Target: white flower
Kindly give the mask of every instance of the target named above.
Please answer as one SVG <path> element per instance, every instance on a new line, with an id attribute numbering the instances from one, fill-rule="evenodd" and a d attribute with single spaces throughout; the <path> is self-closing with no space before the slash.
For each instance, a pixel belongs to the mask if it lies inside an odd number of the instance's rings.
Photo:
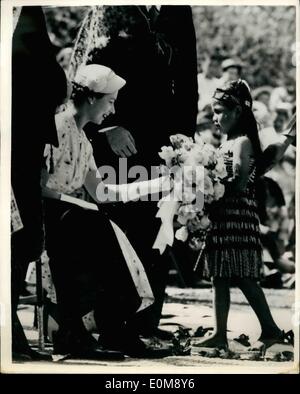
<path id="1" fill-rule="evenodd" d="M 179 223 L 184 226 L 186 225 L 189 219 L 187 216 L 179 215 L 178 216 L 177 220 L 178 222 Z"/>
<path id="2" fill-rule="evenodd" d="M 203 165 L 197 165 L 195 171 L 195 183 L 197 187 L 198 187 L 203 184 L 205 176 L 205 169 Z"/>
<path id="3" fill-rule="evenodd" d="M 204 195 L 213 195 L 214 193 L 213 183 L 210 177 L 207 172 L 205 176 L 204 177 L 204 181 L 203 190 Z"/>
<path id="4" fill-rule="evenodd" d="M 176 157 L 176 153 L 172 147 L 170 146 L 164 146 L 161 148 L 161 152 L 158 153 L 161 159 L 165 160 L 167 166 L 170 167 L 172 166 L 173 159 Z"/>
<path id="5" fill-rule="evenodd" d="M 206 130 L 201 132 L 201 136 L 202 140 L 205 144 L 211 144 L 213 136 L 212 133 L 213 132 L 209 129 Z"/>
<path id="6" fill-rule="evenodd" d="M 185 142 L 182 144 L 182 148 L 186 150 L 186 151 L 190 151 L 192 150 L 194 146 L 194 142 L 190 139 L 190 141 L 186 142 Z"/>
<path id="7" fill-rule="evenodd" d="M 191 166 L 184 166 L 183 169 L 183 181 L 185 186 L 192 186 L 193 183 L 195 183 L 196 177 L 196 171 L 195 167 Z"/>
<path id="8" fill-rule="evenodd" d="M 175 236 L 175 238 L 183 242 L 186 242 L 187 239 L 189 234 L 186 226 L 184 226 L 182 227 L 176 231 Z"/>
<path id="9" fill-rule="evenodd" d="M 225 193 L 225 189 L 224 185 L 219 182 L 216 182 L 213 187 L 214 189 L 214 196 L 215 200 L 218 200 L 223 197 L 224 193 Z"/>
<path id="10" fill-rule="evenodd" d="M 104 35 L 101 36 L 96 39 L 97 40 L 96 45 L 97 48 L 101 48 L 106 47 L 108 43 L 110 40 L 110 38 Z"/>
<path id="11" fill-rule="evenodd" d="M 204 145 L 204 141 L 202 137 L 199 133 L 195 133 L 194 137 L 195 141 L 195 144 L 201 149 L 202 149 Z"/>
<path id="12" fill-rule="evenodd" d="M 171 135 L 170 138 L 171 144 L 177 149 L 184 147 L 184 149 L 189 150 L 190 150 L 194 143 L 192 138 L 186 136 L 182 134 Z"/>
<path id="13" fill-rule="evenodd" d="M 182 195 L 182 201 L 188 203 L 192 203 L 196 198 L 196 194 L 193 189 L 194 188 L 190 187 L 188 188 L 184 188 Z"/>
<path id="14" fill-rule="evenodd" d="M 190 220 L 196 217 L 197 213 L 195 210 L 193 205 L 191 204 L 185 204 L 187 205 L 182 205 L 178 210 L 178 216 L 177 220 L 180 224 L 185 225 L 187 224 L 188 220 Z"/>
<path id="15" fill-rule="evenodd" d="M 210 144 L 208 144 L 206 143 L 203 148 L 202 150 L 203 160 L 203 164 L 205 167 L 209 165 L 209 164 L 213 164 L 215 161 L 215 153 L 216 151 L 214 147 Z"/>
<path id="16" fill-rule="evenodd" d="M 222 179 L 226 177 L 227 176 L 227 172 L 225 162 L 224 164 L 224 159 L 223 157 L 219 157 L 218 156 L 216 165 L 213 171 L 212 171 L 214 175 L 218 178 Z"/>
<path id="17" fill-rule="evenodd" d="M 175 152 L 176 153 L 178 158 L 178 162 L 181 164 L 185 164 L 189 161 L 190 157 L 190 151 L 187 150 L 183 148 L 178 148 L 180 149 L 176 149 Z"/>
<path id="18" fill-rule="evenodd" d="M 187 165 L 183 167 L 183 169 L 182 174 L 183 178 L 182 180 L 185 188 L 194 187 L 198 189 L 200 188 L 201 190 L 201 185 L 203 185 L 205 170 L 203 166 L 201 165 Z"/>
<path id="19" fill-rule="evenodd" d="M 204 215 L 200 220 L 200 228 L 204 230 L 206 230 L 210 227 L 211 223 L 207 215 Z"/>
<path id="20" fill-rule="evenodd" d="M 198 144 L 195 144 L 192 152 L 195 163 L 203 165 L 204 158 L 203 153 L 203 149 L 204 143 L 202 146 Z"/>

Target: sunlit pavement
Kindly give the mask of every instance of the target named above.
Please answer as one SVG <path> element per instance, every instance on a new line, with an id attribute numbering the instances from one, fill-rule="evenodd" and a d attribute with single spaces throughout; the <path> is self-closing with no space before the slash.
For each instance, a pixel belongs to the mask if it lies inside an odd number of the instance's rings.
<path id="1" fill-rule="evenodd" d="M 45 372 L 56 372 L 65 371 L 88 372 L 103 372 L 107 371 L 119 373 L 127 372 L 134 373 L 158 373 L 171 372 L 177 373 L 236 372 L 294 372 L 293 361 L 288 361 L 291 357 L 293 350 L 292 345 L 274 345 L 267 352 L 264 358 L 257 361 L 257 355 L 248 352 L 247 348 L 234 340 L 242 334 L 249 336 L 250 343 L 254 343 L 260 333 L 259 325 L 255 315 L 238 289 L 231 289 L 231 306 L 228 324 L 229 347 L 236 356 L 227 358 L 226 354 L 218 357 L 210 353 L 204 357 L 199 355 L 199 348 L 192 346 L 191 355 L 187 356 L 171 356 L 163 359 L 153 360 L 127 358 L 123 361 L 66 360 L 57 362 L 26 362 L 21 365 L 26 370 L 29 365 L 33 368 Z M 208 328 L 213 326 L 213 313 L 211 301 L 212 294 L 210 289 L 182 289 L 168 287 L 167 292 L 167 298 L 163 311 L 163 317 L 161 321 L 161 328 L 175 333 L 180 328 L 190 328 L 189 332 L 192 336 L 198 327 Z M 294 302 L 294 290 L 284 290 L 264 289 L 276 323 L 284 330 L 288 331 L 292 329 L 292 306 Z M 27 336 L 32 346 L 37 346 L 38 332 L 33 328 L 34 312 L 34 307 L 30 305 L 20 306 L 19 314 Z M 203 338 L 192 338 L 193 345 Z M 46 351 L 50 353 L 52 348 L 46 345 Z M 182 339 L 180 343 L 185 344 L 186 339 Z"/>

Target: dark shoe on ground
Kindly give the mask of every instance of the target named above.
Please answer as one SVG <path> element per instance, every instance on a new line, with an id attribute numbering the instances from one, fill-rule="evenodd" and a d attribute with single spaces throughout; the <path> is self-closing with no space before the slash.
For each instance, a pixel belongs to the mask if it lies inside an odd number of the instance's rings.
<path id="1" fill-rule="evenodd" d="M 138 337 L 131 337 L 120 341 L 116 340 L 104 341 L 99 338 L 100 342 L 104 348 L 114 349 L 122 351 L 126 355 L 133 358 L 156 359 L 167 357 L 173 355 L 173 350 L 169 348 L 160 348 L 152 347 L 147 345 Z"/>
<path id="2" fill-rule="evenodd" d="M 16 362 L 37 361 L 52 361 L 52 359 L 51 355 L 45 353 L 41 353 L 30 349 L 29 351 L 27 350 L 23 352 L 13 352 L 12 355 L 12 360 Z"/>
<path id="3" fill-rule="evenodd" d="M 111 350 L 101 348 L 96 340 L 89 334 L 83 335 L 81 336 L 70 331 L 66 333 L 60 333 L 59 331 L 53 334 L 53 355 L 66 355 L 70 358 L 82 359 L 99 360 L 112 360 L 117 361 L 124 360 L 124 354 L 120 351 Z"/>
<path id="4" fill-rule="evenodd" d="M 133 342 L 128 344 L 124 349 L 124 353 L 131 357 L 136 358 L 155 359 L 164 358 L 173 355 L 173 351 L 172 349 L 164 348 L 158 348 L 152 347 L 148 345 L 148 347 L 141 339 L 137 339 L 137 340 Z"/>
<path id="5" fill-rule="evenodd" d="M 12 361 L 15 362 L 27 362 L 32 361 L 32 360 L 29 354 L 26 353 L 14 352 L 12 354 Z"/>

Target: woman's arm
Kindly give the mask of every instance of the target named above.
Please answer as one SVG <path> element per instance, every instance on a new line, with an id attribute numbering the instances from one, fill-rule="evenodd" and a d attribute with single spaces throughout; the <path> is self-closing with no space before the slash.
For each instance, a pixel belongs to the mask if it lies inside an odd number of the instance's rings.
<path id="1" fill-rule="evenodd" d="M 98 210 L 97 205 L 87 202 L 78 198 L 73 197 L 62 193 L 58 193 L 46 187 L 45 186 L 42 190 L 42 196 L 48 198 L 54 199 L 81 207 L 87 209 Z"/>
<path id="2" fill-rule="evenodd" d="M 172 182 L 169 177 L 165 176 L 147 181 L 135 182 L 128 184 L 117 185 L 113 184 L 105 184 L 102 180 L 98 172 L 94 170 L 90 170 L 88 173 L 84 184 L 91 197 L 98 203 L 125 202 L 137 200 L 142 197 L 151 194 L 155 194 L 160 192 L 169 191 L 172 189 Z"/>
<path id="3" fill-rule="evenodd" d="M 118 197 L 117 192 L 116 185 L 105 185 L 102 180 L 101 176 L 97 170 L 90 170 L 87 174 L 84 185 L 91 197 L 98 203 L 105 203 L 121 201 L 122 200 L 116 198 Z M 110 186 L 111 190 L 109 194 L 108 186 Z"/>

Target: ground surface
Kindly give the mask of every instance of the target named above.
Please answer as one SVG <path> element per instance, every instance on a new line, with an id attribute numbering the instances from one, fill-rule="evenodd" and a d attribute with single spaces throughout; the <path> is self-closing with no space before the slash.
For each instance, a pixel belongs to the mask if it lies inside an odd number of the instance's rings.
<path id="1" fill-rule="evenodd" d="M 229 317 L 228 328 L 229 345 L 234 355 L 229 358 L 223 354 L 218 357 L 212 353 L 204 357 L 199 354 L 199 349 L 195 345 L 202 338 L 192 338 L 191 356 L 173 356 L 157 360 L 150 360 L 126 358 L 125 361 L 116 362 L 110 361 L 68 360 L 57 362 L 47 362 L 41 363 L 31 362 L 15 365 L 25 371 L 32 370 L 37 370 L 45 372 L 92 372 L 99 373 L 103 372 L 126 373 L 193 373 L 222 372 L 245 373 L 250 372 L 262 373 L 266 372 L 285 373 L 293 373 L 295 370 L 293 361 L 291 361 L 293 349 L 291 345 L 275 345 L 268 350 L 264 359 L 257 360 L 257 354 L 249 353 L 246 347 L 233 340 L 243 334 L 247 335 L 252 343 L 257 339 L 260 333 L 258 322 L 253 312 L 247 304 L 245 299 L 238 289 L 232 289 L 232 304 Z M 212 295 L 210 289 L 181 289 L 170 287 L 167 290 L 168 297 L 164 307 L 161 328 L 175 332 L 179 327 L 190 328 L 189 332 L 192 336 L 198 327 L 208 328 L 213 326 L 213 318 L 211 300 Z M 294 301 L 294 290 L 278 290 L 266 289 L 265 292 L 275 320 L 282 329 L 287 331 L 292 329 L 292 305 Z M 36 346 L 38 337 L 37 332 L 33 327 L 33 307 L 25 305 L 20 308 L 19 315 L 26 330 L 26 334 L 32 345 Z M 180 343 L 185 344 L 186 339 L 182 339 Z M 46 347 L 46 351 L 51 351 L 51 347 Z"/>

